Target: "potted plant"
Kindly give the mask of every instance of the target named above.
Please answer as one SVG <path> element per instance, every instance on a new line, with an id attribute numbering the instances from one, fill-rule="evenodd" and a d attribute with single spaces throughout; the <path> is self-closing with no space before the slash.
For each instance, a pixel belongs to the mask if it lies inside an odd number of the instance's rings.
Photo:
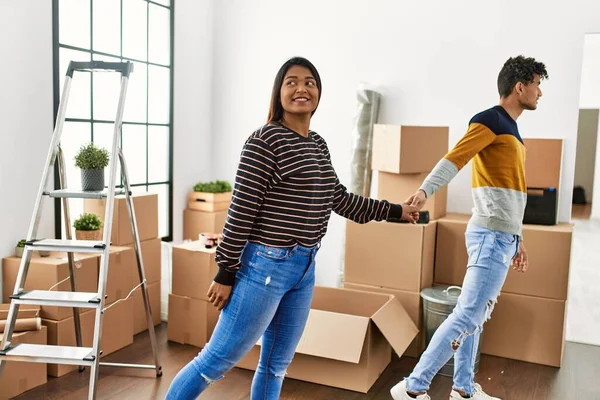
<path id="1" fill-rule="evenodd" d="M 22 257 L 24 251 L 26 240 L 27 239 L 21 239 L 17 244 L 15 248 L 15 256 L 18 257 Z"/>
<path id="2" fill-rule="evenodd" d="M 92 143 L 81 146 L 81 147 L 75 157 L 75 166 L 81 169 L 81 179 L 82 189 L 85 191 L 100 191 L 104 189 L 104 169 L 109 163 L 109 154 L 107 150 L 101 147 L 97 147 Z"/>
<path id="3" fill-rule="evenodd" d="M 196 210 L 212 212 L 218 211 L 227 210 L 232 197 L 232 187 L 229 182 L 221 180 L 215 180 L 217 181 L 205 182 L 200 182 L 195 185 L 192 192 L 190 192 L 188 199 L 188 208 Z"/>
<path id="4" fill-rule="evenodd" d="M 77 240 L 102 240 L 102 233 L 101 228 L 103 224 L 100 218 L 96 214 L 90 213 L 83 213 L 79 218 L 75 220 L 73 225 L 76 231 L 75 234 Z"/>

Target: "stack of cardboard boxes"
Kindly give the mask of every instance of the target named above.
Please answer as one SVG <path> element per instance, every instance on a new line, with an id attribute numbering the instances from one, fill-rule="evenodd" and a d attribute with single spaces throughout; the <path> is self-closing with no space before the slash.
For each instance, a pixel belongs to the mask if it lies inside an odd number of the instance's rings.
<path id="1" fill-rule="evenodd" d="M 139 284 L 140 280 L 134 248 L 130 219 L 125 196 L 116 196 L 114 206 L 111 239 L 111 246 L 106 293 L 106 304 L 110 305 L 119 299 L 125 298 L 133 288 Z M 161 323 L 161 303 L 160 299 L 161 291 L 161 242 L 158 231 L 158 195 L 151 193 L 134 193 L 132 197 L 138 231 L 145 276 L 148 286 L 148 292 L 154 326 Z M 140 288 L 137 288 L 128 300 L 123 301 L 111 308 L 123 308 L 122 314 L 128 314 L 130 329 L 123 329 L 123 343 L 125 343 L 125 334 L 128 338 L 126 345 L 132 343 L 132 336 L 148 329 L 143 301 Z M 84 203 L 84 212 L 93 213 L 103 219 L 107 200 L 90 200 L 86 199 Z M 108 324 L 105 317 L 104 325 Z"/>
<path id="2" fill-rule="evenodd" d="M 395 295 L 408 312 L 416 326 L 422 331 L 422 312 L 420 291 L 433 283 L 435 247 L 437 220 L 446 214 L 447 188 L 443 188 L 429 199 L 424 210 L 429 211 L 431 223 L 427 224 L 411 224 L 380 222 L 373 222 L 361 225 L 351 222 L 347 222 L 345 264 L 345 278 L 344 287 L 348 288 Z M 374 125 L 372 168 L 378 173 L 378 198 L 387 200 L 394 203 L 402 203 L 411 195 L 417 191 L 427 175 L 448 151 L 448 127 L 429 127 L 382 125 Z M 416 358 L 424 346 L 422 333 L 414 341 L 405 354 Z"/>
<path id="3" fill-rule="evenodd" d="M 184 231 L 183 236 L 184 240 L 190 240 L 194 241 L 199 240 L 199 233 L 220 233 L 223 231 L 232 194 L 231 192 L 214 194 L 208 193 L 190 192 L 188 195 L 188 205 L 184 212 Z"/>
<path id="4" fill-rule="evenodd" d="M 9 399 L 47 382 L 47 368 L 46 364 L 14 362 L 9 362 L 6 366 L 0 380 L 0 399 Z M 22 331 L 16 328 L 12 337 L 12 343 L 47 344 L 47 327 L 38 325 L 36 330 Z M 33 319 L 39 320 L 40 306 L 21 305 L 17 317 L 17 321 L 29 321 Z M 8 315 L 9 304 L 0 304 L 0 341 L 2 340 L 5 325 Z M 25 329 L 34 329 L 31 325 Z"/>
<path id="5" fill-rule="evenodd" d="M 491 318 L 484 328 L 481 353 L 557 367 L 561 365 L 564 346 L 564 333 L 566 317 L 566 307 L 573 226 L 567 222 L 549 226 L 524 224 L 523 237 L 529 260 L 529 266 L 526 274 L 510 270 Z M 436 283 L 461 286 L 466 271 L 467 259 L 464 235 L 470 215 L 452 214 L 438 221 L 435 275 Z M 526 168 L 528 187 L 553 187 L 559 189 L 562 152 L 562 141 L 558 139 L 524 139 L 528 150 Z"/>
<path id="6" fill-rule="evenodd" d="M 203 347 L 211 336 L 217 321 L 219 313 L 213 305 L 208 302 L 207 292 L 217 272 L 217 265 L 215 259 L 216 248 L 206 248 L 204 244 L 198 241 L 184 243 L 178 246 L 173 247 L 172 258 L 172 289 L 169 295 L 169 310 L 168 339 L 183 344 L 189 344 L 199 347 Z"/>

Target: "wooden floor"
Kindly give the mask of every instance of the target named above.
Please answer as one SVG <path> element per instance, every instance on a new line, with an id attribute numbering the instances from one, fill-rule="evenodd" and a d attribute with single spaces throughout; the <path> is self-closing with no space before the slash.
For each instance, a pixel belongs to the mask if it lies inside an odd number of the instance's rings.
<path id="1" fill-rule="evenodd" d="M 590 219 L 591 214 L 592 204 L 590 203 L 586 203 L 588 204 L 573 204 L 572 207 L 572 219 Z"/>
<path id="2" fill-rule="evenodd" d="M 567 342 L 563 365 L 560 369 L 482 355 L 480 369 L 476 378 L 490 394 L 500 397 L 504 400 L 565 400 L 576 399 L 595 400 L 600 399 L 600 348 Z M 151 371 L 101 367 L 97 399 L 139 400 L 144 399 L 163 399 L 174 375 L 198 352 L 196 348 L 168 342 L 166 338 L 166 326 L 164 323 L 156 329 L 164 375 L 157 379 Z M 334 400 L 338 399 L 359 400 L 390 399 L 389 390 L 397 381 L 408 375 L 416 363 L 415 359 L 396 357 L 367 395 L 288 379 L 284 382 L 281 399 L 298 400 Z M 81 373 L 75 372 L 60 378 L 50 378 L 47 384 L 20 395 L 17 399 L 86 399 L 89 372 Z M 200 397 L 204 400 L 234 400 L 249 399 L 252 371 L 234 369 L 221 381 L 214 385 Z M 106 358 L 106 361 L 144 363 L 152 363 L 147 332 L 136 336 L 134 344 Z M 433 400 L 447 400 L 452 383 L 450 378 L 436 377 L 429 393 Z"/>

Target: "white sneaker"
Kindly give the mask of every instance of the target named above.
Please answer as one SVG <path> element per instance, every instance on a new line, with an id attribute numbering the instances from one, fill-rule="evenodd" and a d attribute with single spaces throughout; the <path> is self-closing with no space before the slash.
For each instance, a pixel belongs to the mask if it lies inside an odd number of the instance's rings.
<path id="1" fill-rule="evenodd" d="M 476 383 L 475 386 L 475 390 L 473 394 L 469 399 L 476 400 L 501 400 L 500 398 L 494 397 L 491 396 L 485 393 L 480 385 Z M 450 400 L 464 400 L 465 398 L 460 395 L 461 394 L 454 390 L 453 389 L 450 396 Z"/>
<path id="2" fill-rule="evenodd" d="M 406 387 L 406 382 L 407 381 L 403 380 L 393 387 L 390 391 L 391 395 L 394 400 L 415 400 L 414 398 L 408 395 Z M 430 396 L 426 394 L 417 395 L 416 400 L 430 400 L 431 400 Z"/>

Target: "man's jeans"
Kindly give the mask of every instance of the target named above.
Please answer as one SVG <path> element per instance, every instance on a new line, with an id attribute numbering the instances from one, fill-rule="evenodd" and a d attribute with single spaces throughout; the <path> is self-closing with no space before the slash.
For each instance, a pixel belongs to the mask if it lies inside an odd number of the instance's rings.
<path id="1" fill-rule="evenodd" d="M 435 332 L 428 347 L 421 357 L 417 365 L 407 380 L 407 387 L 410 392 L 427 392 L 434 375 L 454 356 L 454 389 L 462 391 L 470 395 L 474 392 L 474 367 L 480 335 L 484 324 L 490 317 L 507 275 L 512 258 L 516 255 L 520 240 L 518 236 L 490 230 L 469 224 L 465 233 L 468 258 L 467 272 L 462 287 L 462 292 L 452 313 Z"/>
<path id="2" fill-rule="evenodd" d="M 309 248 L 298 246 L 290 248 L 275 248 L 248 242 L 242 254 L 240 270 L 237 274 L 229 302 L 223 310 L 210 341 L 194 359 L 176 375 L 166 396 L 166 400 L 194 400 L 212 383 L 217 381 L 250 351 L 262 335 L 260 360 L 252 383 L 251 400 L 278 400 L 287 367 L 291 362 L 305 326 L 311 306 L 315 281 L 315 258 L 319 245 Z"/>

